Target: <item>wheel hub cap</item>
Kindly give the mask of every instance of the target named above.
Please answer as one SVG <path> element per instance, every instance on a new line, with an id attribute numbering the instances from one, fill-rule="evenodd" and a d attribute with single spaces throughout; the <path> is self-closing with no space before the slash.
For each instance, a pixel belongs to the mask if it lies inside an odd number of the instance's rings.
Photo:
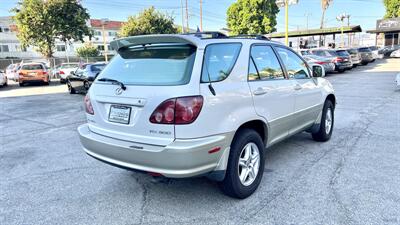
<path id="1" fill-rule="evenodd" d="M 258 175 L 260 163 L 260 158 L 259 149 L 255 143 L 249 142 L 251 143 L 246 144 L 242 150 L 239 157 L 238 174 L 239 178 L 241 182 L 244 186 L 248 186 L 252 184 Z"/>
<path id="2" fill-rule="evenodd" d="M 332 126 L 332 111 L 329 107 L 326 113 L 325 122 L 325 128 L 326 134 L 329 134 L 331 130 Z"/>

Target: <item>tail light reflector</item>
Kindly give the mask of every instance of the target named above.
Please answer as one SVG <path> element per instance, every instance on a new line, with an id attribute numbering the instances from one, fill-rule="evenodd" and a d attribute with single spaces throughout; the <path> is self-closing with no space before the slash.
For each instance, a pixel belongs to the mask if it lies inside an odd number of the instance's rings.
<path id="1" fill-rule="evenodd" d="M 61 70 L 59 73 L 60 74 L 65 74 L 64 71 Z"/>
<path id="2" fill-rule="evenodd" d="M 332 60 L 334 61 L 331 61 L 335 63 L 339 62 L 343 62 L 343 59 L 338 57 Z"/>
<path id="3" fill-rule="evenodd" d="M 84 99 L 85 109 L 86 113 L 93 115 L 94 115 L 94 112 L 93 107 L 91 103 L 89 95 L 87 94 Z"/>
<path id="4" fill-rule="evenodd" d="M 203 96 L 190 96 L 188 97 L 181 97 L 177 98 L 169 99 L 160 104 L 154 111 L 150 117 L 150 122 L 158 124 L 189 124 L 196 120 L 201 110 L 203 103 Z"/>

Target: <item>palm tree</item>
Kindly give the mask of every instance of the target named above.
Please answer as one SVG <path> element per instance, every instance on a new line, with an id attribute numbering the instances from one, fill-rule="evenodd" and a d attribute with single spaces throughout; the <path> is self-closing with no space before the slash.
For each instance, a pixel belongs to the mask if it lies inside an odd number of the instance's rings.
<path id="1" fill-rule="evenodd" d="M 326 9 L 327 9 L 333 0 L 321 0 L 322 14 L 320 29 L 322 29 L 324 24 L 324 20 L 325 14 Z"/>
<path id="2" fill-rule="evenodd" d="M 326 10 L 333 1 L 334 0 L 321 0 L 322 14 L 320 28 L 321 29 L 323 28 L 324 22 L 325 12 Z M 319 42 L 319 46 L 321 46 L 323 41 L 322 40 L 322 36 L 320 36 Z"/>

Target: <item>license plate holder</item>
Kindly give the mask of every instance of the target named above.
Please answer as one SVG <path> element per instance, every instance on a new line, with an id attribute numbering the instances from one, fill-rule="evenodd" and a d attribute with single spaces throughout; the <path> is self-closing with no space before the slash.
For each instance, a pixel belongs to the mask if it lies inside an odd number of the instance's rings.
<path id="1" fill-rule="evenodd" d="M 132 108 L 128 106 L 120 105 L 111 105 L 110 108 L 108 120 L 111 122 L 123 124 L 128 124 L 130 123 L 130 119 L 131 113 Z"/>

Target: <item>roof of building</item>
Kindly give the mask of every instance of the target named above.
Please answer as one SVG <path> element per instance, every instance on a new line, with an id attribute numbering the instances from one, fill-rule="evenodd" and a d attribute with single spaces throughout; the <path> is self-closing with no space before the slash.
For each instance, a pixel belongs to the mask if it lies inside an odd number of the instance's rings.
<path id="1" fill-rule="evenodd" d="M 105 29 L 113 29 L 117 30 L 120 29 L 124 22 L 120 21 L 109 21 L 105 23 L 104 26 Z M 102 20 L 100 19 L 90 19 L 90 23 L 91 27 L 102 27 Z"/>
<path id="2" fill-rule="evenodd" d="M 293 31 L 289 31 L 288 36 L 291 37 L 311 36 L 318 35 L 324 35 L 339 34 L 342 32 L 341 27 L 330 27 L 332 28 L 315 29 L 301 30 Z M 344 26 L 343 29 L 343 33 L 351 33 L 362 32 L 360 25 L 356 25 L 358 26 Z M 274 38 L 281 38 L 285 37 L 285 32 L 282 32 L 278 33 L 273 33 L 266 35 L 267 37 Z"/>

